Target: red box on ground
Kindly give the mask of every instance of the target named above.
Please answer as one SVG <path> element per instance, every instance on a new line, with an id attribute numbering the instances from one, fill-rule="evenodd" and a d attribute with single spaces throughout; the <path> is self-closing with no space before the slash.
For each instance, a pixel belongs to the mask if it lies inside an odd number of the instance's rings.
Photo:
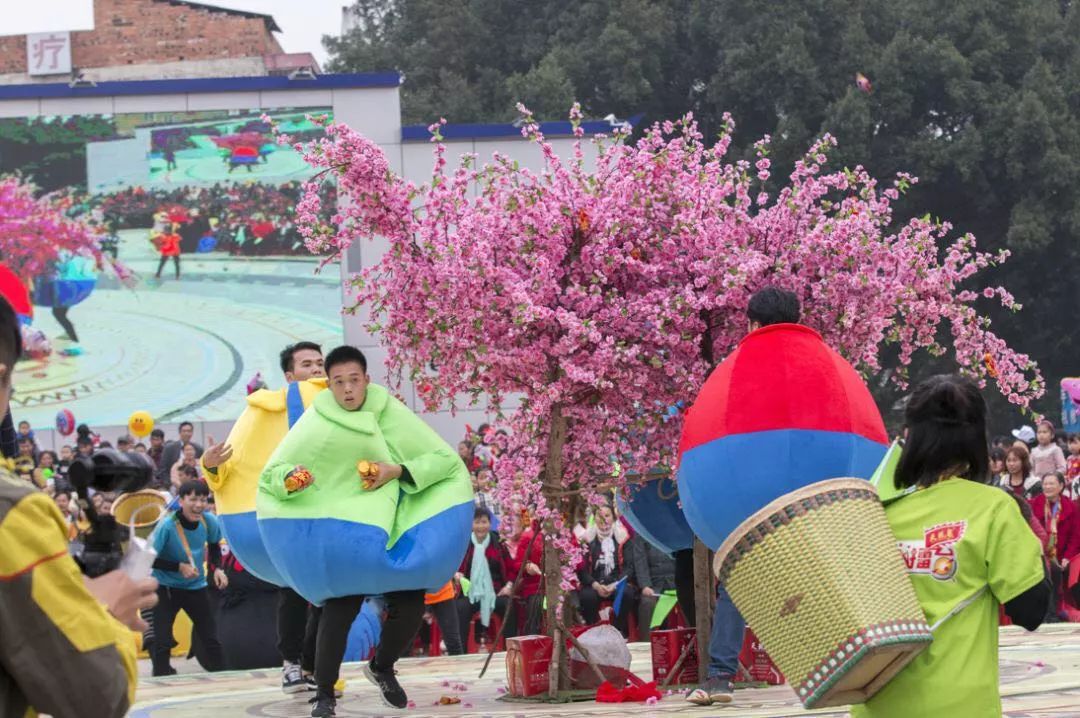
<path id="1" fill-rule="evenodd" d="M 507 649 L 506 658 L 508 693 L 516 697 L 525 697 L 547 692 L 549 685 L 549 663 L 552 657 L 553 639 L 547 636 L 533 635 L 506 639 Z"/>
<path id="2" fill-rule="evenodd" d="M 696 631 L 692 627 L 668 630 L 653 630 L 650 635 L 653 679 L 660 686 L 674 669 L 686 645 L 691 645 L 688 655 L 669 685 L 697 684 L 698 680 L 698 654 L 696 644 Z"/>
<path id="3" fill-rule="evenodd" d="M 786 679 L 764 649 L 754 633 L 748 627 L 745 632 L 743 646 L 739 658 L 741 669 L 737 682 L 763 682 L 769 685 L 783 685 Z"/>

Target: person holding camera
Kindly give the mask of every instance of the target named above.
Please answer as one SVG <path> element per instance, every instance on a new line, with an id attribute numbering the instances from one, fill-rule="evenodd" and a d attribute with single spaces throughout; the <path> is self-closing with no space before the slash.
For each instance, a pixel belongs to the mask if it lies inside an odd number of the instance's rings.
<path id="1" fill-rule="evenodd" d="M 179 488 L 179 510 L 162 520 L 151 535 L 150 542 L 158 557 L 154 562 L 153 574 L 160 585 L 157 591 L 159 601 L 153 613 L 155 639 L 151 651 L 154 677 L 176 674 L 170 663 L 171 638 L 177 611 L 184 610 L 191 620 L 194 631 L 205 649 L 205 667 L 210 671 L 222 670 L 224 663 L 223 650 L 217 634 L 216 620 L 207 593 L 206 559 L 209 555 L 211 565 L 220 567 L 222 533 L 216 516 L 205 512 L 209 496 L 209 487 L 201 480 L 187 480 Z M 228 585 L 228 580 L 222 568 L 216 568 L 213 573 L 215 585 L 223 591 Z"/>
<path id="2" fill-rule="evenodd" d="M 94 706 L 94 715 L 107 718 L 125 716 L 134 700 L 137 679 L 136 648 L 131 632 L 145 627 L 138 615 L 140 609 L 155 605 L 157 581 L 150 579 L 134 581 L 120 569 L 90 580 L 84 577 L 68 551 L 66 522 L 51 499 L 28 482 L 21 481 L 0 465 L 0 599 L 0 716 L 26 716 L 38 712 L 61 718 L 87 715 L 87 706 Z M 21 337 L 14 312 L 8 303 L 0 298 L 0 416 L 8 414 L 14 364 L 21 352 Z M 65 683 L 64 690 L 56 690 L 56 676 L 78 677 Z"/>

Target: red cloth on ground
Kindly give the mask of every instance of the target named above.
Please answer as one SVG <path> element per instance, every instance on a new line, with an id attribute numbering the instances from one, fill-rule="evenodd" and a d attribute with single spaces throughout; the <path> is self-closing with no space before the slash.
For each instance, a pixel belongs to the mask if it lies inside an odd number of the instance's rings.
<path id="1" fill-rule="evenodd" d="M 622 689 L 617 689 L 610 682 L 606 681 L 597 688 L 596 701 L 602 703 L 645 702 L 652 698 L 660 700 L 662 696 L 654 681 L 642 684 L 631 684 Z"/>

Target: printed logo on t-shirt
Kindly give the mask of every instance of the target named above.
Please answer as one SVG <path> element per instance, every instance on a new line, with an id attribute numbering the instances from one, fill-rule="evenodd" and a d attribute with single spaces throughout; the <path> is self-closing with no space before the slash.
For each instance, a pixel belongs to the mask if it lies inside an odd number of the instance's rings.
<path id="1" fill-rule="evenodd" d="M 909 575 L 928 575 L 939 581 L 945 581 L 954 578 L 958 569 L 958 565 L 955 546 L 963 537 L 966 527 L 966 520 L 937 525 L 925 530 L 923 541 L 898 541 L 898 546 L 905 562 Z"/>

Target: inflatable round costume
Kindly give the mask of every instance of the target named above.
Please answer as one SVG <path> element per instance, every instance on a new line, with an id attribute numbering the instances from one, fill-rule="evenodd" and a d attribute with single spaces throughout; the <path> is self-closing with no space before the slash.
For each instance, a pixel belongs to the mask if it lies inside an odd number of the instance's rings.
<path id="1" fill-rule="evenodd" d="M 680 505 L 678 485 L 670 476 L 640 483 L 630 483 L 626 497 L 619 493 L 618 500 L 619 512 L 637 533 L 652 545 L 668 554 L 693 547 L 694 535 Z"/>
<path id="2" fill-rule="evenodd" d="M 259 530 L 271 560 L 286 584 L 317 606 L 334 597 L 382 594 L 395 591 L 439 588 L 450 579 L 460 562 L 462 548 L 469 540 L 474 509 L 470 474 L 456 452 L 416 415 L 381 386 L 371 384 L 362 408 L 349 412 L 338 405 L 330 391 L 320 393 L 274 452 L 260 479 L 257 508 Z M 401 464 L 408 474 L 373 491 L 363 491 L 357 465 L 361 460 Z M 314 477 L 313 485 L 290 494 L 285 485 L 287 475 L 301 465 Z"/>
<path id="3" fill-rule="evenodd" d="M 297 422 L 318 393 L 326 389 L 325 377 L 295 383 L 278 390 L 261 389 L 247 396 L 247 406 L 230 431 L 227 441 L 233 448 L 232 458 L 214 471 L 204 471 L 208 482 L 214 492 L 218 517 L 231 550 L 245 569 L 260 579 L 281 586 L 287 585 L 266 552 L 256 519 L 256 501 L 260 474 L 274 450 L 286 435 L 291 425 Z"/>
<path id="4" fill-rule="evenodd" d="M 812 329 L 796 324 L 775 324 L 750 333 L 708 378 L 685 419 L 679 450 L 678 482 L 683 510 L 692 530 L 714 551 L 743 520 L 782 495 L 819 481 L 840 477 L 869 479 L 885 455 L 888 442 L 882 419 L 867 388 L 855 370 Z"/>

